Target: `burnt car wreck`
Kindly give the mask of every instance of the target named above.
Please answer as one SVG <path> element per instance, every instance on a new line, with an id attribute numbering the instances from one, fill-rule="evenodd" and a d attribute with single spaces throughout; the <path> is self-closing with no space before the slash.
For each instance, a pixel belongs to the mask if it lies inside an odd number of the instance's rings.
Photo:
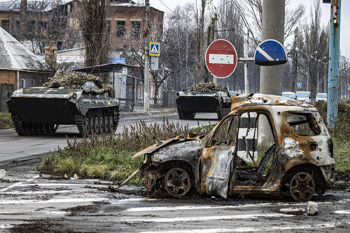
<path id="1" fill-rule="evenodd" d="M 334 180 L 334 171 L 333 144 L 327 129 L 318 111 L 312 105 L 278 96 L 258 94 L 231 96 L 232 107 L 230 113 L 220 121 L 214 129 L 204 136 L 190 137 L 178 137 L 160 142 L 136 154 L 132 159 L 144 155 L 145 161 L 140 168 L 140 176 L 145 178 L 145 187 L 151 191 L 164 189 L 173 196 L 178 197 L 185 196 L 192 189 L 199 194 L 218 195 L 225 198 L 234 195 L 275 196 L 273 197 L 290 196 L 297 201 L 309 201 L 315 193 L 322 195 L 328 188 L 332 187 Z"/>

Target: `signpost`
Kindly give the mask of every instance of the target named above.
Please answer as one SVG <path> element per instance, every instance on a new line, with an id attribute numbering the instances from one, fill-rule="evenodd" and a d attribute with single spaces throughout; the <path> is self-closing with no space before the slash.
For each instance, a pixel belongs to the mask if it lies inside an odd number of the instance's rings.
<path id="1" fill-rule="evenodd" d="M 302 83 L 301 82 L 297 82 L 297 89 L 302 89 Z"/>
<path id="2" fill-rule="evenodd" d="M 206 51 L 205 58 L 205 62 L 208 69 L 210 73 L 218 78 L 225 78 L 229 76 L 233 73 L 236 68 L 238 60 L 237 52 L 235 48 L 229 41 L 222 39 L 218 39 L 210 44 Z"/>
<path id="3" fill-rule="evenodd" d="M 160 55 L 160 43 L 156 42 L 150 42 L 149 45 L 149 56 L 154 56 L 159 57 Z"/>
<path id="4" fill-rule="evenodd" d="M 258 65 L 263 66 L 269 66 L 283 64 L 287 62 L 287 58 L 286 53 L 282 44 L 276 40 L 270 39 L 269 39 L 260 43 L 255 52 L 254 58 L 254 62 Z"/>

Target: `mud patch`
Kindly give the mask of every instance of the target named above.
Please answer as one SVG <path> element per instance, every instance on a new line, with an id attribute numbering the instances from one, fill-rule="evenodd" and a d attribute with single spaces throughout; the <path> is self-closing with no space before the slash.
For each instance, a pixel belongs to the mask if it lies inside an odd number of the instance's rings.
<path id="1" fill-rule="evenodd" d="M 25 233 L 29 232 L 44 233 L 52 233 L 67 232 L 69 233 L 74 231 L 67 229 L 65 225 L 59 223 L 59 220 L 49 219 L 45 219 L 43 220 L 33 220 L 29 221 L 29 223 L 18 225 L 14 227 L 9 229 L 10 232 L 15 233 Z"/>
<path id="2" fill-rule="evenodd" d="M 350 170 L 348 170 L 344 172 L 336 171 L 335 176 L 336 181 L 350 181 Z"/>
<path id="3" fill-rule="evenodd" d="M 83 206 L 78 206 L 66 209 L 68 210 L 65 210 L 71 213 L 67 216 L 77 216 L 81 214 L 82 213 L 96 213 L 100 211 L 101 209 L 101 207 L 97 205 L 87 205 Z"/>

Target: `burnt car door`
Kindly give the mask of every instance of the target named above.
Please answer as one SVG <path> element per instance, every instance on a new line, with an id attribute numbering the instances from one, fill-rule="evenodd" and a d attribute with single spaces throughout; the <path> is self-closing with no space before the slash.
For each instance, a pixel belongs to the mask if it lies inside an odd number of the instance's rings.
<path id="1" fill-rule="evenodd" d="M 234 156 L 236 148 L 236 144 L 238 124 L 239 116 L 231 115 L 221 121 L 217 127 L 215 128 L 213 133 L 207 142 L 202 151 L 200 166 L 201 182 L 201 191 L 210 194 L 215 194 L 227 198 L 231 174 L 233 173 L 233 166 Z"/>

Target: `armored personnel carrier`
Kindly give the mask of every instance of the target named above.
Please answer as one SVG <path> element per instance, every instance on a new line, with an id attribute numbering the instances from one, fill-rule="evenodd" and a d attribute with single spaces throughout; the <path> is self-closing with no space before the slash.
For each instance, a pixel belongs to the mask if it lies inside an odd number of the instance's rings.
<path id="1" fill-rule="evenodd" d="M 216 112 L 219 120 L 229 113 L 231 105 L 229 93 L 227 89 L 213 83 L 200 83 L 195 86 L 189 87 L 184 90 L 177 93 L 176 103 L 177 107 L 178 114 L 180 119 L 194 119 L 196 112 Z"/>
<path id="2" fill-rule="evenodd" d="M 117 127 L 119 120 L 119 101 L 114 98 L 115 93 L 113 87 L 103 84 L 101 78 L 90 74 L 86 75 L 76 73 L 66 74 L 62 72 L 57 72 L 53 78 L 41 87 L 33 87 L 20 89 L 13 92 L 7 103 L 11 114 L 14 127 L 18 135 L 33 135 L 51 133 L 56 132 L 59 124 L 75 124 L 81 135 L 88 134 L 93 134 L 108 133 L 114 131 Z"/>

